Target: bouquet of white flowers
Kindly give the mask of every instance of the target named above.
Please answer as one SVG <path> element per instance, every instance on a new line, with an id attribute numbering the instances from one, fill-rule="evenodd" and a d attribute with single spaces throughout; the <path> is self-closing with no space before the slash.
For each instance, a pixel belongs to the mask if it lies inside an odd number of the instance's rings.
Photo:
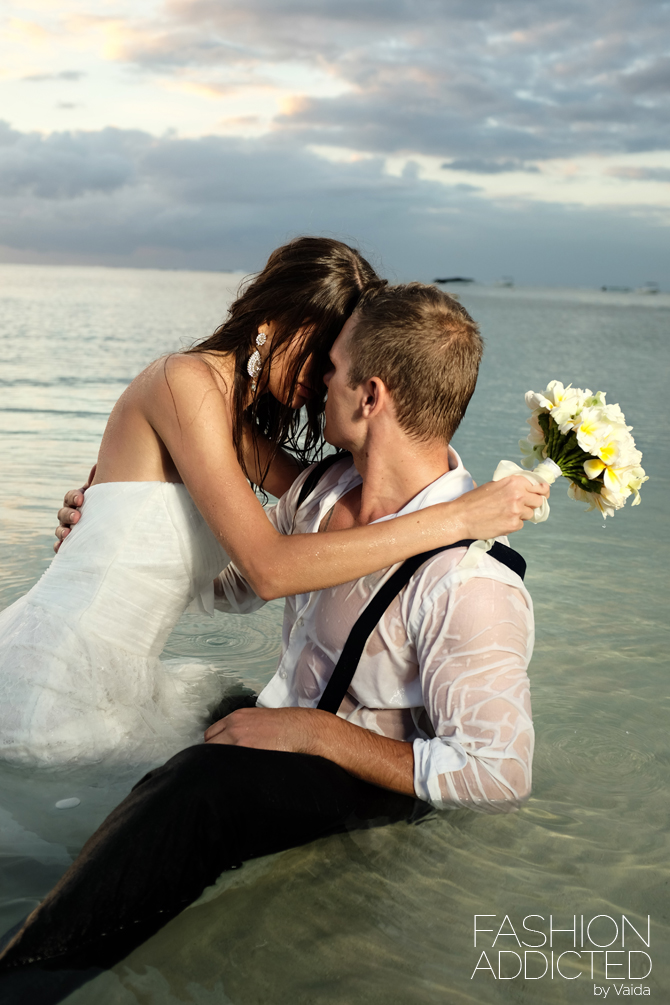
<path id="1" fill-rule="evenodd" d="M 531 430 L 527 438 L 519 442 L 525 468 L 531 468 L 538 462 L 553 461 L 570 483 L 568 493 L 571 498 L 589 503 L 589 509 L 598 509 L 606 518 L 622 507 L 630 496 L 634 496 L 632 505 L 640 504 L 640 486 L 648 479 L 641 465 L 642 454 L 637 448 L 620 406 L 606 403 L 604 391 L 593 394 L 589 389 L 572 388 L 554 380 L 550 382 L 544 392 L 527 391 L 524 399 L 533 413 L 528 420 Z"/>

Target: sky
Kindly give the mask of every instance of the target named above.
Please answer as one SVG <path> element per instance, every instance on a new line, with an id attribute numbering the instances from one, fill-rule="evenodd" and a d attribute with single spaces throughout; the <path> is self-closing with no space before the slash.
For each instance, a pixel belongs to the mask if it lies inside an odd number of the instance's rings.
<path id="1" fill-rule="evenodd" d="M 260 268 L 273 247 L 301 233 L 327 234 L 356 245 L 391 279 L 465 275 L 487 282 L 512 274 L 518 283 L 580 286 L 660 284 L 670 290 L 670 3 L 648 0 L 249 0 L 96 0 L 5 0 L 0 18 L 0 262 L 75 263 L 253 271 Z"/>

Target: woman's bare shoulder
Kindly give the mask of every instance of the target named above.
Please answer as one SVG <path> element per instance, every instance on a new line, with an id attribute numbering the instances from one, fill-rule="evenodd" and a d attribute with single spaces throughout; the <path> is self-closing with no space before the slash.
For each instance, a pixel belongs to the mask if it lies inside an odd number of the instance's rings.
<path id="1" fill-rule="evenodd" d="M 180 390 L 190 394 L 197 388 L 208 390 L 215 387 L 225 396 L 232 383 L 233 369 L 225 359 L 217 358 L 210 354 L 174 352 L 166 355 L 152 362 L 139 375 L 134 382 L 144 390 L 150 389 L 154 391 L 163 390 L 174 393 Z"/>
<path id="2" fill-rule="evenodd" d="M 227 426 L 230 420 L 231 402 L 231 392 L 233 385 L 232 373 L 228 375 L 226 366 L 221 366 L 218 360 L 211 360 L 199 354 L 172 353 L 154 361 L 138 376 L 128 390 L 136 405 L 155 430 L 161 427 L 164 420 L 170 422 L 176 418 L 180 426 L 184 423 L 222 422 Z"/>
<path id="3" fill-rule="evenodd" d="M 158 358 L 148 365 L 140 375 L 153 379 L 177 378 L 182 377 L 187 379 L 192 376 L 211 379 L 219 369 L 226 369 L 220 366 L 218 368 L 210 358 L 210 354 L 196 353 L 172 352 Z"/>

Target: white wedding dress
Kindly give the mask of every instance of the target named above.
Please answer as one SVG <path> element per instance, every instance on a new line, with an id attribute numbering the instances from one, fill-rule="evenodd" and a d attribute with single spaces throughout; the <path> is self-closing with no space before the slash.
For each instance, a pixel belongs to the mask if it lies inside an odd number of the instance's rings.
<path id="1" fill-rule="evenodd" d="M 155 482 L 114 482 L 97 484 L 87 490 L 81 518 L 40 580 L 29 593 L 0 614 L 0 760 L 18 765 L 52 766 L 115 762 L 154 763 L 192 743 L 201 741 L 205 716 L 222 694 L 222 673 L 211 666 L 158 659 L 168 636 L 186 607 L 213 612 L 213 578 L 229 561 L 182 484 Z"/>

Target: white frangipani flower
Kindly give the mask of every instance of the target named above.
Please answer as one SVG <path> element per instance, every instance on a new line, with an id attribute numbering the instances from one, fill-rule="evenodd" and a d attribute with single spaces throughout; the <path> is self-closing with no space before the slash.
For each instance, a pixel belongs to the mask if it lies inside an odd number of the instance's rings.
<path id="1" fill-rule="evenodd" d="M 594 505 L 591 505 L 591 497 L 592 493 L 586 491 L 579 486 L 575 482 L 570 482 L 568 489 L 568 497 L 576 501 L 590 503 L 589 508 L 592 509 Z"/>
<path id="2" fill-rule="evenodd" d="M 586 407 L 582 410 L 576 430 L 577 440 L 580 446 L 586 453 L 596 456 L 600 456 L 598 452 L 612 440 L 613 425 L 605 420 L 600 407 Z"/>
<path id="3" fill-rule="evenodd" d="M 582 403 L 575 397 L 573 398 L 566 398 L 553 408 L 550 413 L 552 418 L 556 423 L 561 433 L 566 435 L 576 428 L 579 421 L 579 416 L 582 409 Z"/>
<path id="4" fill-rule="evenodd" d="M 635 497 L 631 505 L 634 506 L 639 505 L 640 501 L 641 501 L 640 492 L 641 485 L 649 479 L 644 470 L 641 466 L 636 466 L 631 469 L 629 476 L 628 487 L 630 491 Z"/>
<path id="5" fill-rule="evenodd" d="M 625 501 L 614 494 L 603 488 L 600 493 L 592 492 L 587 492 L 579 487 L 575 483 L 571 483 L 568 489 L 569 498 L 588 503 L 588 511 L 596 509 L 601 512 L 604 517 L 613 516 L 615 511 L 623 506 Z"/>
<path id="6" fill-rule="evenodd" d="M 547 399 L 551 401 L 553 406 L 560 404 L 573 388 L 570 384 L 566 388 L 560 381 L 554 380 L 548 384 L 544 393 Z"/>
<path id="7" fill-rule="evenodd" d="M 553 406 L 553 402 L 546 397 L 540 392 L 527 391 L 525 397 L 526 403 L 529 409 L 538 411 L 539 412 L 548 412 Z"/>
<path id="8" fill-rule="evenodd" d="M 530 438 L 519 440 L 519 447 L 522 457 L 522 465 L 524 468 L 531 469 L 544 458 L 544 452 L 545 450 L 544 441 L 534 445 L 529 442 Z"/>
<path id="9" fill-rule="evenodd" d="M 604 467 L 603 478 L 603 482 L 607 489 L 616 495 L 620 495 L 625 499 L 632 493 L 628 486 L 630 478 L 631 466 L 618 467 L 613 465 Z"/>
<path id="10" fill-rule="evenodd" d="M 619 405 L 615 403 L 610 405 L 604 404 L 601 407 L 601 411 L 603 416 L 607 421 L 624 426 L 627 431 L 632 430 L 633 426 L 627 426 L 625 422 L 625 417 Z"/>
<path id="11" fill-rule="evenodd" d="M 561 431 L 565 435 L 576 426 L 577 419 L 582 409 L 587 402 L 595 403 L 600 400 L 597 395 L 601 395 L 604 404 L 604 397 L 600 392 L 594 397 L 589 389 L 574 388 L 571 384 L 566 387 L 559 381 L 551 381 L 544 392 L 527 391 L 525 398 L 527 405 L 536 415 L 549 412 Z"/>
<path id="12" fill-rule="evenodd" d="M 526 421 L 530 428 L 530 432 L 527 438 L 528 442 L 535 445 L 540 444 L 544 444 L 544 432 L 541 427 L 538 420 L 538 412 L 534 412 Z"/>
<path id="13" fill-rule="evenodd" d="M 545 394 L 549 398 L 554 401 L 554 407 L 552 410 L 552 417 L 554 417 L 554 412 L 560 409 L 562 413 L 569 413 L 575 414 L 585 405 L 586 401 L 592 397 L 592 392 L 588 389 L 575 388 L 571 385 L 564 387 L 559 381 L 552 381 L 547 387 Z"/>
<path id="14" fill-rule="evenodd" d="M 603 486 L 600 493 L 592 493 L 594 508 L 597 508 L 605 517 L 609 516 L 613 516 L 615 511 L 623 507 L 625 503 L 625 499 L 612 492 Z"/>

